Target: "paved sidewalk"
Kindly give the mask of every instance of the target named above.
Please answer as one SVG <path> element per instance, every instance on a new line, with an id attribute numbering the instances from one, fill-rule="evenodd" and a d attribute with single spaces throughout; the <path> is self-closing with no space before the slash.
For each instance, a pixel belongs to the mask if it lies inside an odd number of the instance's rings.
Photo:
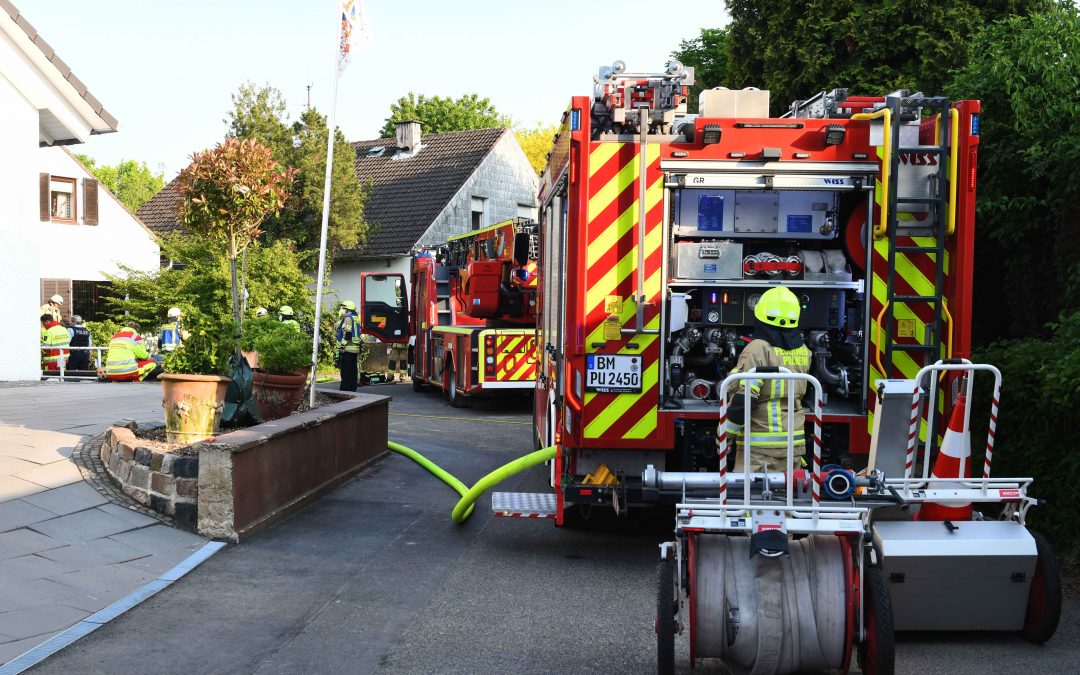
<path id="1" fill-rule="evenodd" d="M 162 418 L 160 385 L 83 382 L 73 383 L 46 382 L 29 385 L 0 383 L 0 665 L 144 585 L 197 550 L 206 540 L 193 534 L 163 525 L 154 519 L 109 501 L 84 480 L 70 456 L 80 441 L 103 432 L 113 422 L 124 417 L 159 424 Z"/>

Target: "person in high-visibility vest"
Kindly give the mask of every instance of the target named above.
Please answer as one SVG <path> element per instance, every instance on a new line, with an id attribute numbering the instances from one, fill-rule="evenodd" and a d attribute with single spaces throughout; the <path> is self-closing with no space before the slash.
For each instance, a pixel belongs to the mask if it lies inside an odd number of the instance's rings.
<path id="1" fill-rule="evenodd" d="M 298 331 L 302 331 L 300 324 L 296 321 L 293 309 L 289 305 L 284 305 L 279 308 L 279 321 L 294 328 Z"/>
<path id="2" fill-rule="evenodd" d="M 361 342 L 361 325 L 358 317 L 355 303 L 347 300 L 341 303 L 341 307 L 344 311 L 338 327 L 338 339 L 340 347 L 339 362 L 341 377 L 340 391 L 356 391 L 358 386 L 358 360 Z"/>
<path id="3" fill-rule="evenodd" d="M 181 345 L 183 339 L 181 323 L 182 310 L 177 307 L 173 307 L 168 310 L 168 322 L 162 326 L 159 343 L 160 351 L 167 354 L 172 352 Z"/>
<path id="4" fill-rule="evenodd" d="M 126 327 L 112 336 L 108 350 L 105 369 L 107 380 L 126 382 L 156 378 L 162 371 L 162 366 L 151 358 L 138 331 L 140 327 L 137 322 L 129 322 Z"/>
<path id="5" fill-rule="evenodd" d="M 69 335 L 67 330 L 60 322 L 55 320 L 51 314 L 43 313 L 40 317 L 41 327 L 41 342 L 43 346 L 42 369 L 49 371 L 60 371 L 62 363 L 65 369 L 67 366 L 67 360 L 70 353 L 62 348 L 69 346 Z"/>
<path id="6" fill-rule="evenodd" d="M 794 464 L 799 469 L 806 446 L 802 400 L 807 384 L 802 381 L 786 381 L 751 379 L 742 381 L 727 392 L 730 397 L 727 420 L 727 433 L 733 442 L 729 447 L 746 444 L 747 438 L 743 426 L 745 418 L 744 391 L 749 386 L 751 398 L 751 427 L 749 435 L 750 462 L 749 471 L 780 471 L 786 468 L 789 411 L 794 431 Z M 755 367 L 783 367 L 794 373 L 809 373 L 812 354 L 804 343 L 798 326 L 801 310 L 799 299 L 786 287 L 774 287 L 763 293 L 755 308 L 754 340 L 744 348 L 732 372 L 746 372 Z M 736 457 L 735 472 L 744 472 L 744 449 L 735 447 Z M 788 387 L 794 388 L 795 411 L 788 410 Z"/>

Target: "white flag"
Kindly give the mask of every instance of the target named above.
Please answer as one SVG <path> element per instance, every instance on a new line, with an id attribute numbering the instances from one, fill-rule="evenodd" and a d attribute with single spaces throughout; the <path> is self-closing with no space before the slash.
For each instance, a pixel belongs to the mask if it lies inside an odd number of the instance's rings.
<path id="1" fill-rule="evenodd" d="M 371 30 L 362 0 L 340 0 L 341 22 L 338 57 L 338 70 L 339 74 L 344 71 L 351 59 L 351 50 L 353 46 L 362 47 L 369 43 L 371 38 Z"/>

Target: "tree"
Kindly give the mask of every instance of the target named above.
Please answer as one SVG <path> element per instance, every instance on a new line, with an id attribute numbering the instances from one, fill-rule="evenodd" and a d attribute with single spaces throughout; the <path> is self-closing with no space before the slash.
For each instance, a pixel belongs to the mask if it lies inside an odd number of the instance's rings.
<path id="1" fill-rule="evenodd" d="M 390 113 L 379 135 L 384 138 L 394 136 L 396 123 L 400 121 L 420 121 L 423 133 L 438 133 L 487 128 L 507 128 L 511 126 L 510 118 L 499 113 L 487 98 L 480 98 L 476 93 L 466 94 L 455 100 L 448 97 L 417 95 L 411 92 L 391 104 Z"/>
<path id="2" fill-rule="evenodd" d="M 771 90 L 771 111 L 776 114 L 787 110 L 790 103 L 823 90 L 843 87 L 855 94 L 871 94 L 905 88 L 932 93 L 942 92 L 956 70 L 964 65 L 970 40 L 982 25 L 1015 14 L 1027 14 L 1050 6 L 1051 0 L 999 0 L 988 2 L 965 0 L 916 0 L 909 2 L 881 2 L 874 0 L 800 0 L 788 2 L 762 3 L 757 0 L 726 0 L 731 19 L 728 55 L 716 54 L 717 61 L 726 59 L 729 69 L 729 87 L 755 86 Z"/>
<path id="3" fill-rule="evenodd" d="M 134 212 L 165 186 L 164 173 L 153 173 L 144 162 L 137 162 L 133 160 L 122 160 L 116 165 L 99 164 L 92 158 L 81 154 L 76 157 L 98 180 L 130 210 Z"/>
<path id="4" fill-rule="evenodd" d="M 263 226 L 268 240 L 288 239 L 301 249 L 315 248 L 319 245 L 327 140 L 327 119 L 314 108 L 306 110 L 295 123 L 289 121 L 285 100 L 279 91 L 269 86 L 259 87 L 247 82 L 232 97 L 232 107 L 226 120 L 229 138 L 254 139 L 271 149 L 274 156 L 282 166 L 296 167 L 295 185 L 290 197 L 281 211 L 267 219 Z M 355 172 L 355 152 L 340 131 L 335 130 L 334 162 L 331 184 L 331 204 L 328 231 L 328 246 L 330 250 L 353 249 L 361 247 L 366 239 L 368 229 L 363 217 L 368 191 L 359 181 Z"/>
<path id="5" fill-rule="evenodd" d="M 237 258 L 260 234 L 263 221 L 284 206 L 294 179 L 296 169 L 280 167 L 269 148 L 253 139 L 241 140 L 230 138 L 212 149 L 194 153 L 191 164 L 179 175 L 179 191 L 182 198 L 180 210 L 181 220 L 192 234 L 223 243 L 226 247 L 230 268 L 233 318 L 238 328 L 242 322 L 237 275 Z M 239 338 L 235 349 L 239 354 Z"/>
<path id="6" fill-rule="evenodd" d="M 517 128 L 514 132 L 518 142 L 528 158 L 530 163 L 539 176 L 546 164 L 547 156 L 552 149 L 554 138 L 559 128 L 555 125 L 547 125 L 538 122 L 536 126 L 531 128 Z"/>
<path id="7" fill-rule="evenodd" d="M 702 90 L 720 86 L 729 86 L 731 66 L 730 61 L 730 31 L 726 28 L 719 29 L 703 28 L 698 37 L 681 41 L 679 48 L 672 53 L 672 57 L 677 59 L 686 66 L 695 67 L 695 83 L 691 88 L 689 95 L 688 112 L 697 113 L 698 99 Z"/>
<path id="8" fill-rule="evenodd" d="M 971 44 L 967 65 L 961 69 L 948 92 L 954 97 L 981 98 L 983 107 L 980 135 L 975 269 L 979 292 L 974 295 L 978 334 L 985 338 L 1020 337 L 1045 334 L 1047 324 L 1056 321 L 1060 312 L 1080 306 L 1080 142 L 1080 132 L 1075 124 L 1080 108 L 1076 93 L 1080 75 L 1080 15 L 1075 7 L 1064 5 L 1031 16 L 1015 17 L 987 27 Z"/>

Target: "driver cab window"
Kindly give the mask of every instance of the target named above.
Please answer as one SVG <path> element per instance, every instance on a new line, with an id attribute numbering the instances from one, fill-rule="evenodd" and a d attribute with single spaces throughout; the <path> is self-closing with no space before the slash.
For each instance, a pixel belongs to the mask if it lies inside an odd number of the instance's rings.
<path id="1" fill-rule="evenodd" d="M 371 276 L 366 279 L 365 286 L 365 297 L 368 302 L 380 302 L 393 307 L 400 308 L 404 307 L 404 292 L 402 279 L 396 276 L 392 277 L 385 277 Z"/>

